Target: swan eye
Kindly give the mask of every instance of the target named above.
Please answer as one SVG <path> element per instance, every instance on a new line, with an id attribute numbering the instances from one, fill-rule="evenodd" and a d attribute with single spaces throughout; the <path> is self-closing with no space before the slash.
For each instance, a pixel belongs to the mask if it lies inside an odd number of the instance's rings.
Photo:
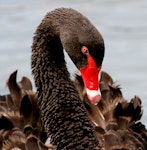
<path id="1" fill-rule="evenodd" d="M 88 54 L 89 52 L 87 47 L 85 46 L 84 45 L 81 49 L 81 50 L 83 53 L 84 54 Z"/>

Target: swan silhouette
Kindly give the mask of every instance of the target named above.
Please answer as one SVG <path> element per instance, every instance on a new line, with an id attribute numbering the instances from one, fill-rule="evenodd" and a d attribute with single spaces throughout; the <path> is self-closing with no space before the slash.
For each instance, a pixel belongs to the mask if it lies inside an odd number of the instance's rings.
<path id="1" fill-rule="evenodd" d="M 86 89 L 87 96 L 91 101 L 91 103 L 96 104 L 101 100 L 101 94 L 98 85 L 99 85 L 98 78 L 99 72 L 101 68 L 104 55 L 104 41 L 101 35 L 96 28 L 92 25 L 88 19 L 78 12 L 72 9 L 64 8 L 59 8 L 52 11 L 47 14 L 38 27 L 33 38 L 31 63 L 32 71 L 37 89 L 38 95 L 38 104 L 40 108 L 41 113 L 41 117 L 44 124 L 45 130 L 51 138 L 51 142 L 53 145 L 57 145 L 57 149 L 100 149 L 100 145 L 96 137 L 95 133 L 87 115 L 84 105 L 81 101 L 78 93 L 70 79 L 70 76 L 66 66 L 66 63 L 64 59 L 63 49 L 65 49 L 71 59 L 76 66 L 80 71 L 82 75 Z"/>

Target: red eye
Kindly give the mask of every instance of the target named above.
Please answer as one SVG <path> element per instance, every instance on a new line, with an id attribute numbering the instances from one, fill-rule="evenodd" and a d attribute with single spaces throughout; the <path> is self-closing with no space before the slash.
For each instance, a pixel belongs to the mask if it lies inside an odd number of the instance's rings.
<path id="1" fill-rule="evenodd" d="M 88 48 L 85 46 L 84 45 L 81 49 L 81 51 L 85 54 L 89 53 Z"/>

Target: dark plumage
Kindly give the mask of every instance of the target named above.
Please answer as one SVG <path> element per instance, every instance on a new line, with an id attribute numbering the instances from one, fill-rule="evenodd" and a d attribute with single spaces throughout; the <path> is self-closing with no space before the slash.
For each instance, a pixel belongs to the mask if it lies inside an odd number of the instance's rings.
<path id="1" fill-rule="evenodd" d="M 85 55 L 81 52 L 81 47 L 86 46 L 89 50 L 89 52 L 96 62 L 98 68 L 101 64 L 103 59 L 104 53 L 104 45 L 103 38 L 94 26 L 90 22 L 90 21 L 78 12 L 72 9 L 61 8 L 50 12 L 46 15 L 37 29 L 33 40 L 32 51 L 32 70 L 34 77 L 38 93 L 38 102 L 40 109 L 41 113 L 41 117 L 44 124 L 45 130 L 50 137 L 51 135 L 51 141 L 53 145 L 57 145 L 57 149 L 61 150 L 62 149 L 100 149 L 100 146 L 88 117 L 86 111 L 82 102 L 81 102 L 77 92 L 74 86 L 69 77 L 69 73 L 66 67 L 63 52 L 63 48 L 65 49 L 72 60 L 78 68 L 83 67 L 87 65 L 87 59 Z"/>
<path id="2" fill-rule="evenodd" d="M 42 125 L 40 118 L 40 112 L 37 103 L 37 97 L 36 93 L 32 91 L 32 85 L 30 81 L 27 77 L 23 77 L 21 81 L 19 82 L 16 81 L 17 71 L 14 71 L 10 76 L 7 82 L 7 84 L 10 92 L 11 93 L 6 95 L 0 96 L 0 146 L 0 150 L 9 150 L 14 148 L 18 148 L 22 150 L 30 150 L 33 148 L 28 147 L 28 142 L 31 141 L 32 135 L 36 140 L 37 138 L 37 143 L 35 142 L 31 144 L 33 145 L 38 143 L 38 147 L 43 146 L 43 142 L 45 142 L 47 138 L 46 134 Z M 45 148 L 48 149 L 48 147 L 44 145 Z M 39 147 L 38 150 L 40 149 Z"/>
<path id="3" fill-rule="evenodd" d="M 86 108 L 87 114 L 93 126 L 96 135 L 103 148 L 107 150 L 122 149 L 130 150 L 134 149 L 138 149 L 147 150 L 147 131 L 144 125 L 140 121 L 142 114 L 142 109 L 141 100 L 136 96 L 129 101 L 123 98 L 120 87 L 115 84 L 110 76 L 106 72 L 102 72 L 100 80 L 100 87 L 102 94 L 102 98 L 100 102 L 96 105 L 91 104 L 85 92 L 85 89 L 82 78 L 81 76 L 77 75 L 73 83 L 78 92 L 82 102 Z M 22 150 L 32 150 L 32 146 L 34 150 L 45 150 L 56 149 L 56 145 L 52 146 L 48 141 L 46 145 L 44 144 L 47 138 L 46 134 L 44 131 L 44 127 L 40 119 L 40 112 L 37 105 L 37 94 L 30 90 L 25 90 L 27 89 L 31 89 L 27 85 L 25 89 L 20 85 L 21 82 L 16 82 L 16 72 L 11 74 L 9 79 L 7 83 L 8 87 L 14 92 L 11 96 L 11 93 L 6 95 L 0 96 L 0 102 L 2 102 L 0 113 L 0 149 L 4 150 L 8 150 L 18 148 Z M 15 109 L 15 107 L 12 95 L 15 97 L 15 102 L 20 102 L 20 108 Z M 28 77 L 24 84 L 29 85 L 28 82 L 29 80 Z M 75 140 L 79 139 L 75 136 Z M 17 95 L 19 93 L 22 97 Z M 74 147 L 70 149 L 75 149 Z M 64 130 L 63 135 L 64 137 Z"/>
<path id="4" fill-rule="evenodd" d="M 77 76 L 75 81 L 71 83 L 64 58 L 63 49 L 65 49 L 72 60 L 79 70 L 80 69 L 88 65 L 90 61 L 99 68 L 102 63 L 104 55 L 104 42 L 102 37 L 95 27 L 91 24 L 89 20 L 73 9 L 60 8 L 48 13 L 37 28 L 33 41 L 32 50 L 32 73 L 33 73 L 38 94 L 38 102 L 41 112 L 41 116 L 46 132 L 51 138 L 51 143 L 57 146 L 57 149 L 99 149 L 103 148 L 108 150 L 111 149 L 147 149 L 146 136 L 146 130 L 142 124 L 136 123 L 142 117 L 141 101 L 138 97 L 134 97 L 130 102 L 124 99 L 120 87 L 116 86 L 111 77 L 107 73 L 102 72 L 99 85 L 102 96 L 101 100 L 97 105 L 93 105 L 89 100 L 86 92 L 85 83 L 80 76 Z M 91 57 L 88 61 L 87 58 L 82 52 L 88 55 L 87 56 L 91 55 Z M 136 132 L 139 124 L 141 128 L 139 132 Z M 83 45 L 87 48 L 82 49 Z M 89 118 L 91 122 L 90 124 Z"/>
<path id="5" fill-rule="evenodd" d="M 84 82 L 81 76 L 77 74 L 74 81 L 71 81 L 64 61 L 63 48 L 67 51 L 69 55 L 78 68 L 84 67 L 89 63 L 92 68 L 95 60 L 97 68 L 101 66 L 104 54 L 104 43 L 100 34 L 90 22 L 83 16 L 74 10 L 61 8 L 51 12 L 46 15 L 42 22 L 38 27 L 35 34 L 32 47 L 32 70 L 37 88 L 37 94 L 33 91 L 31 82 L 27 77 L 23 77 L 21 81 L 17 83 L 16 79 L 17 71 L 13 72 L 10 76 L 7 82 L 10 94 L 0 96 L 0 150 L 20 149 L 23 150 L 33 150 L 74 149 L 85 149 L 90 150 L 94 149 L 117 150 L 147 150 L 147 131 L 144 125 L 140 121 L 142 114 L 142 108 L 141 99 L 136 96 L 129 101 L 124 98 L 122 94 L 121 89 L 106 72 L 101 72 L 101 76 L 99 84 L 100 90 L 102 95 L 101 100 L 97 105 L 93 105 L 88 98 Z M 47 141 L 47 136 L 51 137 L 51 144 Z M 84 45 L 84 52 L 80 50 Z M 89 59 L 85 58 L 90 55 Z M 84 55 L 85 51 L 87 55 Z"/>
<path id="6" fill-rule="evenodd" d="M 139 121 L 142 115 L 142 107 L 140 98 L 136 96 L 129 101 L 125 100 L 123 96 L 120 87 L 114 83 L 112 78 L 105 72 L 101 72 L 100 87 L 100 88 L 102 94 L 102 98 L 100 102 L 96 106 L 90 103 L 90 102 L 85 92 L 85 88 L 82 80 L 82 76 L 76 75 L 76 79 L 74 82 L 75 86 L 78 91 L 83 102 L 85 106 L 89 117 L 92 123 L 98 138 L 103 148 L 107 150 L 118 149 L 134 150 L 139 149 L 146 150 L 147 148 L 147 130 L 146 130 L 144 125 L 140 122 Z"/>

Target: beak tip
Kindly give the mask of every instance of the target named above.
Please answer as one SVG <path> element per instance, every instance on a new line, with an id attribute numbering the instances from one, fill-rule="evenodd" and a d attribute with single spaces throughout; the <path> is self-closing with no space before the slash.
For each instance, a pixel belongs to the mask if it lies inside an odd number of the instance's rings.
<path id="1" fill-rule="evenodd" d="M 88 99 L 89 99 L 92 104 L 97 105 L 101 99 L 101 93 L 99 89 L 97 90 L 92 90 L 86 89 Z"/>
<path id="2" fill-rule="evenodd" d="M 96 95 L 96 96 L 89 98 L 92 104 L 97 105 L 101 99 L 101 95 Z"/>

